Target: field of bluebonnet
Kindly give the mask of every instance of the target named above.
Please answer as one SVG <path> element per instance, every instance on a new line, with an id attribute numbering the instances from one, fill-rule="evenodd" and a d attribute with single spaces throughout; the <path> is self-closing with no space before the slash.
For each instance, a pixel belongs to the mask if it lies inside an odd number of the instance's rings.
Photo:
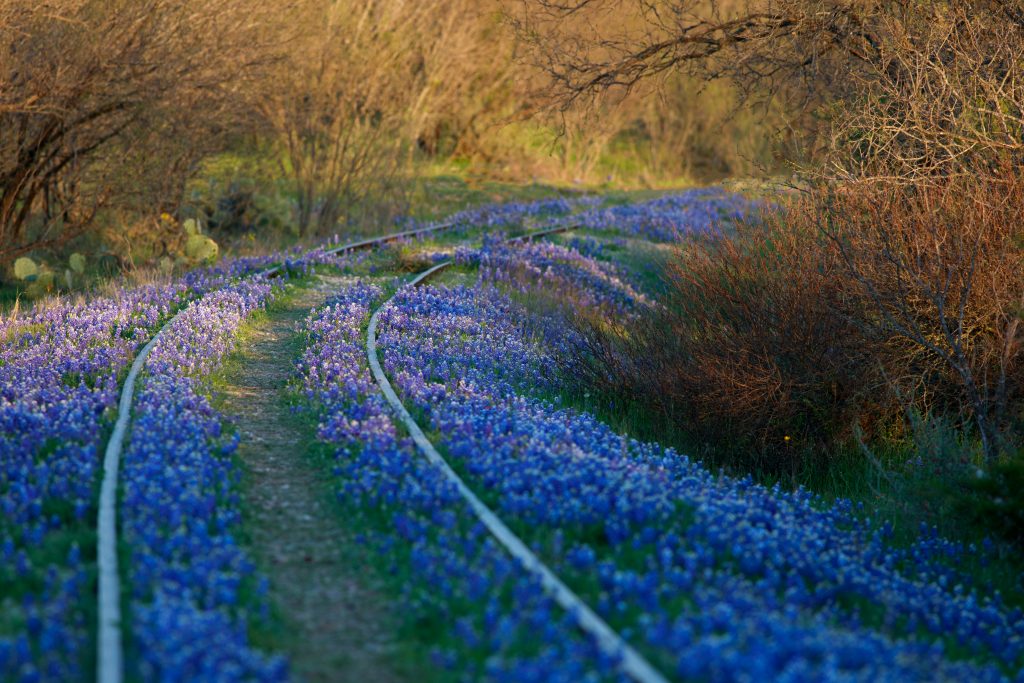
<path id="1" fill-rule="evenodd" d="M 128 681 L 284 681 L 301 669 L 280 633 L 290 606 L 274 603 L 273 568 L 261 565 L 247 530 L 244 443 L 221 408 L 217 374 L 246 341 L 249 328 L 301 291 L 317 287 L 325 296 L 300 319 L 297 353 L 276 360 L 290 369 L 280 408 L 310 431 L 311 449 L 295 448 L 293 458 L 320 458 L 337 520 L 378 578 L 383 602 L 399 617 L 403 654 L 424 681 L 630 681 L 622 656 L 579 625 L 579 612 L 564 609 L 540 579 L 493 536 L 449 477 L 424 457 L 371 374 L 366 345 L 369 317 L 380 308 L 376 339 L 381 366 L 405 407 L 469 489 L 655 673 L 654 681 L 1024 681 L 1024 613 L 977 569 L 999 560 L 990 544 L 947 539 L 930 527 L 903 539 L 862 504 L 716 471 L 678 450 L 619 432 L 564 391 L 579 333 L 566 321 L 580 313 L 624 328 L 645 309 L 660 305 L 648 270 L 681 236 L 711 233 L 761 209 L 757 202 L 717 190 L 695 190 L 642 202 L 614 203 L 595 197 L 488 206 L 454 215 L 451 228 L 338 255 L 323 249 L 223 261 L 179 277 L 102 296 L 56 299 L 0 319 L 0 681 L 94 681 L 98 665 L 97 514 L 105 451 L 129 367 L 142 345 L 163 329 L 138 378 L 116 488 L 123 675 Z M 450 260 L 452 265 L 417 287 L 405 287 L 412 274 Z M 507 242 L 508 237 L 559 225 L 568 230 L 531 241 Z M 282 263 L 272 279 L 264 270 Z"/>

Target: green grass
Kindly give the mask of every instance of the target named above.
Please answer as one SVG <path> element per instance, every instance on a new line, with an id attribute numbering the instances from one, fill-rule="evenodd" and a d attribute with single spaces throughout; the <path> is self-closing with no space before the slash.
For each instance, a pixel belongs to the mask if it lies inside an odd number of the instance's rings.
<path id="1" fill-rule="evenodd" d="M 541 183 L 519 183 L 505 182 L 469 175 L 454 168 L 429 169 L 426 174 L 415 180 L 410 203 L 410 215 L 421 220 L 438 220 L 461 210 L 492 203 L 501 203 L 515 201 L 535 201 L 563 196 L 574 196 L 580 194 L 580 190 L 574 190 Z"/>
<path id="2" fill-rule="evenodd" d="M 430 276 L 427 283 L 432 285 L 450 287 L 465 286 L 469 286 L 475 283 L 477 269 L 473 266 L 467 266 L 454 264 L 445 268 Z"/>
<path id="3" fill-rule="evenodd" d="M 20 284 L 4 281 L 0 281 L 0 314 L 5 314 L 11 311 L 17 306 L 19 307 L 23 305 L 24 289 Z"/>
<path id="4" fill-rule="evenodd" d="M 818 507 L 828 507 L 841 498 L 863 506 L 862 514 L 877 529 L 887 522 L 893 530 L 893 542 L 899 547 L 908 547 L 916 540 L 922 525 L 935 526 L 943 537 L 969 544 L 980 545 L 991 531 L 973 524 L 958 505 L 962 495 L 960 483 L 937 473 L 915 470 L 906 466 L 917 454 L 917 445 L 910 439 L 894 440 L 870 445 L 885 468 L 884 474 L 864 456 L 858 445 L 850 444 L 836 448 L 830 455 L 827 466 L 805 464 L 785 475 L 766 469 L 745 469 L 732 465 L 735 461 L 720 444 L 701 443 L 681 422 L 654 413 L 636 398 L 622 395 L 608 396 L 595 389 L 564 384 L 564 389 L 555 395 L 540 396 L 565 406 L 590 413 L 619 433 L 644 441 L 656 442 L 702 461 L 709 470 L 739 477 L 749 474 L 759 483 L 769 488 L 777 484 L 787 491 L 801 486 L 818 495 Z M 997 548 L 996 561 L 984 564 L 972 559 L 958 568 L 972 577 L 979 587 L 989 586 L 999 591 L 1008 604 L 1024 608 L 1024 557 L 1008 547 Z M 799 462 L 817 461 L 821 458 L 796 458 Z"/>
<path id="5" fill-rule="evenodd" d="M 663 274 L 666 265 L 673 254 L 674 246 L 631 237 L 623 237 L 616 240 L 609 237 L 608 233 L 583 227 L 568 232 L 552 235 L 548 239 L 559 244 L 570 245 L 575 238 L 591 238 L 602 244 L 602 251 L 593 257 L 597 260 L 614 264 L 624 272 L 628 281 L 635 285 L 645 294 L 656 297 L 665 292 L 666 286 Z"/>
<path id="6" fill-rule="evenodd" d="M 319 495 L 328 500 L 340 523 L 352 533 L 370 535 L 388 530 L 385 513 L 366 510 L 340 500 L 337 494 L 339 481 L 335 475 L 335 448 L 321 442 L 316 438 L 318 417 L 299 394 L 289 389 L 280 394 L 279 411 L 305 436 L 295 447 L 295 456 L 304 458 L 319 470 L 324 483 Z M 392 660 L 393 673 L 403 680 L 415 680 L 427 683 L 450 683 L 456 679 L 433 665 L 427 656 L 432 647 L 452 645 L 447 640 L 445 625 L 438 622 L 426 623 L 410 618 L 408 610 L 396 609 L 395 614 L 399 617 L 398 632 L 394 634 L 398 648 Z M 210 378 L 215 407 L 222 412 L 225 406 L 224 389 L 241 374 L 246 343 L 255 327 L 270 317 L 287 315 L 297 326 L 309 312 L 292 306 L 298 290 L 311 284 L 311 279 L 292 282 L 288 293 L 279 297 L 264 311 L 241 327 L 237 349 L 226 358 L 220 370 Z M 397 602 L 412 579 L 411 566 L 391 565 L 366 545 L 342 546 L 342 554 L 347 575 L 367 578 L 371 584 L 382 586 L 388 597 Z M 274 610 L 267 621 L 250 623 L 250 636 L 254 645 L 269 651 L 287 651 L 291 637 L 282 614 Z M 288 341 L 287 358 L 281 358 L 281 363 L 290 363 L 299 358 L 306 345 L 305 335 L 295 334 Z M 240 538 L 244 542 L 252 537 L 245 529 L 252 524 L 251 508 L 247 509 L 243 498 Z M 394 289 L 394 281 L 390 279 L 384 286 Z"/>

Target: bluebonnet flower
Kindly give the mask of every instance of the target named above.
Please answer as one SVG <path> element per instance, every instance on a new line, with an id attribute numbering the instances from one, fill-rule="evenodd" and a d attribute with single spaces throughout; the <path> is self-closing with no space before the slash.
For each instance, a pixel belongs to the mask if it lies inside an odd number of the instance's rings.
<path id="1" fill-rule="evenodd" d="M 602 660 L 593 644 L 581 636 L 574 621 L 547 598 L 537 581 L 506 554 L 475 519 L 443 475 L 419 456 L 411 442 L 399 436 L 366 364 L 362 333 L 371 303 L 381 295 L 379 286 L 356 282 L 309 316 L 306 325 L 309 343 L 298 365 L 302 390 L 321 416 L 319 437 L 335 446 L 339 496 L 348 506 L 382 511 L 388 521 L 387 531 L 373 537 L 371 544 L 393 563 L 400 560 L 409 566 L 413 580 L 405 585 L 401 604 L 417 617 L 453 625 L 449 634 L 457 650 L 435 653 L 435 659 L 470 680 L 523 681 L 594 681 L 616 679 L 614 662 Z"/>
<path id="2" fill-rule="evenodd" d="M 679 193 L 666 195 L 646 202 L 631 203 L 607 207 L 598 206 L 583 212 L 574 218 L 590 229 L 615 235 L 625 235 L 657 242 L 674 242 L 685 235 L 714 233 L 724 225 L 740 220 L 755 218 L 768 207 L 765 202 L 749 199 L 739 194 L 728 193 L 716 188 L 698 188 Z"/>
<path id="3" fill-rule="evenodd" d="M 384 365 L 409 403 L 426 415 L 443 448 L 499 513 L 540 546 L 549 562 L 573 582 L 603 616 L 679 678 L 833 680 L 1000 680 L 1024 662 L 1024 616 L 957 569 L 960 563 L 979 552 L 925 532 L 909 549 L 894 545 L 888 535 L 866 523 L 846 500 L 827 506 L 803 490 L 768 489 L 747 478 L 718 477 L 673 450 L 623 437 L 586 413 L 561 408 L 539 397 L 558 389 L 553 357 L 527 323 L 528 313 L 494 287 L 427 287 L 398 294 L 382 316 L 380 340 Z"/>
<path id="4" fill-rule="evenodd" d="M 232 535 L 239 521 L 239 500 L 233 486 L 239 475 L 230 457 L 238 441 L 224 436 L 220 419 L 205 396 L 202 381 L 232 349 L 236 331 L 252 312 L 264 306 L 275 290 L 266 281 L 249 278 L 212 293 L 189 305 L 167 328 L 150 353 L 135 404 L 131 441 L 124 457 L 121 511 L 124 544 L 130 549 L 125 571 L 128 578 L 132 627 L 128 642 L 137 653 L 136 672 L 142 680 L 284 681 L 288 672 L 284 658 L 263 656 L 249 645 L 246 629 L 246 606 L 240 598 L 244 583 L 255 581 L 254 568 Z"/>
<path id="5" fill-rule="evenodd" d="M 0 633 L 0 679 L 16 681 L 81 679 L 89 645 L 88 604 L 91 598 L 90 567 L 81 561 L 81 552 L 72 547 L 65 562 L 36 558 L 59 556 L 68 531 L 87 532 L 95 517 L 94 494 L 98 486 L 104 429 L 114 415 L 121 379 L 139 346 L 149 339 L 176 309 L 288 257 L 292 273 L 302 274 L 318 263 L 336 263 L 337 258 L 318 249 L 302 257 L 298 252 L 229 260 L 190 272 L 173 281 L 123 290 L 110 296 L 60 298 L 0 320 L 0 582 L 12 588 L 3 599 L 26 601 L 20 611 L 7 604 L 3 610 L 22 614 L 11 633 Z M 35 614 L 45 615 L 45 628 L 35 628 Z"/>

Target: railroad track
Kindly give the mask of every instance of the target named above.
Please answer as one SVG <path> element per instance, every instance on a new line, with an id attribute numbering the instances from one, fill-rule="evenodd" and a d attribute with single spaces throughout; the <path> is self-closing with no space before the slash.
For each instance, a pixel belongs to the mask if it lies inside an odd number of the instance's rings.
<path id="1" fill-rule="evenodd" d="M 124 663 L 121 621 L 121 594 L 117 547 L 117 512 L 116 507 L 120 461 L 131 422 L 131 408 L 137 379 L 152 349 L 163 333 L 181 315 L 181 310 L 159 329 L 135 357 L 122 388 L 114 428 L 104 453 L 97 526 L 98 611 L 97 662 L 97 683 L 122 683 L 124 679 Z M 350 242 L 326 249 L 326 253 L 339 254 L 373 247 L 404 238 L 421 236 L 454 227 L 455 223 L 446 222 Z M 256 272 L 253 277 L 277 278 L 283 274 L 284 263 Z"/>
<path id="2" fill-rule="evenodd" d="M 486 504 L 482 502 L 432 444 L 400 399 L 383 370 L 377 352 L 377 329 L 380 314 L 391 298 L 375 310 L 371 317 L 367 331 L 366 350 L 372 373 L 380 389 L 420 451 L 454 486 L 477 518 L 489 532 L 525 569 L 539 580 L 543 589 L 557 604 L 574 616 L 580 629 L 590 636 L 601 651 L 618 662 L 622 672 L 639 683 L 667 683 L 667 679 L 615 631 L 547 566 L 526 545 Z M 438 264 L 422 272 L 403 287 L 416 287 L 438 272 L 452 265 L 454 261 L 450 260 Z M 579 226 L 569 225 L 536 232 L 509 239 L 506 243 L 522 242 L 573 229 Z"/>

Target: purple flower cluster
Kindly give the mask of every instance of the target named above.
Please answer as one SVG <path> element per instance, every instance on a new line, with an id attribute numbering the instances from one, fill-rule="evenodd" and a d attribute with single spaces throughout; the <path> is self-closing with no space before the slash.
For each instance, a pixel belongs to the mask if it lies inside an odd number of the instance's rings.
<path id="1" fill-rule="evenodd" d="M 285 261 L 285 273 L 304 273 L 315 264 L 335 262 L 336 258 L 318 250 L 302 256 L 297 253 L 237 259 L 187 273 L 172 283 L 124 290 L 113 296 L 57 299 L 0 320 L 0 586 L 0 609 L 6 616 L 0 628 L 0 680 L 80 680 L 89 642 L 88 606 L 93 560 L 92 547 L 78 547 L 77 538 L 90 544 L 104 428 L 114 413 L 121 378 L 139 348 L 179 306 L 274 263 Z"/>
<path id="2" fill-rule="evenodd" d="M 657 242 L 675 242 L 681 235 L 713 232 L 719 225 L 757 216 L 765 207 L 765 203 L 749 199 L 742 195 L 728 193 L 716 188 L 701 188 L 664 196 L 646 202 L 594 208 L 580 214 L 577 218 L 586 227 L 594 230 L 616 234 L 624 234 Z"/>
<path id="3" fill-rule="evenodd" d="M 675 451 L 621 436 L 592 417 L 542 397 L 558 393 L 557 348 L 572 331 L 539 328 L 510 292 L 538 293 L 620 318 L 649 302 L 601 257 L 608 238 L 670 241 L 757 213 L 761 203 L 713 190 L 696 190 L 635 205 L 600 208 L 594 200 L 557 200 L 471 209 L 452 217 L 466 227 L 517 228 L 544 219 L 581 221 L 603 237 L 570 238 L 569 247 L 540 243 L 511 246 L 490 234 L 481 249 L 455 248 L 456 263 L 480 266 L 478 286 L 401 291 L 382 313 L 380 342 L 385 370 L 440 447 L 483 497 L 607 621 L 672 678 L 715 680 L 1024 680 L 1024 614 L 975 582 L 962 566 L 985 561 L 987 550 L 955 544 L 924 528 L 910 547 L 895 544 L 887 527 L 873 524 L 844 500 L 828 505 L 803 491 L 786 491 L 712 473 Z M 282 259 L 285 276 L 337 259 L 321 251 L 238 260 L 187 274 L 175 282 L 77 303 L 66 300 L 0 321 L 0 631 L 0 680 L 81 680 L 90 640 L 87 618 L 94 559 L 76 540 L 90 538 L 102 434 L 117 399 L 119 381 L 136 350 L 176 309 L 188 304 L 150 354 L 136 399 L 132 437 L 124 460 L 121 514 L 129 606 L 130 675 L 145 680 L 284 680 L 286 661 L 259 652 L 250 644 L 246 626 L 266 613 L 265 586 L 234 537 L 239 519 L 235 446 L 208 398 L 204 380 L 230 351 L 239 326 L 276 293 L 266 279 L 245 277 Z M 304 394 L 320 415 L 319 438 L 334 447 L 339 498 L 376 530 L 366 538 L 397 572 L 407 572 L 402 607 L 419 623 L 444 625 L 434 657 L 464 678 L 510 681 L 597 681 L 617 678 L 614 667 L 479 525 L 451 486 L 398 432 L 366 366 L 363 329 L 380 286 L 357 281 L 307 319 L 308 343 L 298 367 Z M 546 325 L 566 327 L 558 316 L 548 316 Z"/>
<path id="4" fill-rule="evenodd" d="M 570 248 L 578 252 L 585 257 L 598 258 L 606 254 L 606 242 L 589 235 L 582 235 L 571 234 L 566 244 Z"/>
<path id="5" fill-rule="evenodd" d="M 281 657 L 267 657 L 252 648 L 245 629 L 251 608 L 240 595 L 247 584 L 257 586 L 254 567 L 231 534 L 239 521 L 239 500 L 234 488 L 238 473 L 231 458 L 238 441 L 223 434 L 220 418 L 206 397 L 203 381 L 233 347 L 236 332 L 249 315 L 266 304 L 275 290 L 262 278 L 250 278 L 214 292 L 189 305 L 164 332 L 145 363 L 145 375 L 135 403 L 132 437 L 124 459 L 122 511 L 123 543 L 131 551 L 125 569 L 130 588 L 131 624 L 129 645 L 137 655 L 134 673 L 142 680 L 185 681 L 278 681 L 287 677 L 287 664 Z M 267 610 L 265 602 L 256 609 Z"/>
<path id="6" fill-rule="evenodd" d="M 492 248 L 501 245 L 508 237 L 506 231 L 542 224 L 549 227 L 574 221 L 579 210 L 595 206 L 600 203 L 600 199 L 592 196 L 570 199 L 560 198 L 527 202 L 514 202 L 488 205 L 462 211 L 452 215 L 448 220 L 454 223 L 456 235 L 460 229 L 471 229 L 474 235 L 483 234 L 484 248 Z M 477 264 L 481 250 L 463 245 L 422 253 L 424 258 L 435 263 L 453 259 L 460 264 Z M 420 225 L 415 221 L 411 221 L 411 225 Z"/>
<path id="7" fill-rule="evenodd" d="M 480 278 L 484 282 L 504 284 L 524 294 L 533 291 L 546 291 L 567 303 L 621 315 L 630 313 L 639 305 L 648 305 L 646 298 L 623 278 L 614 264 L 584 255 L 574 248 L 547 242 L 532 242 L 524 244 L 500 244 L 485 247 L 479 252 Z"/>
<path id="8" fill-rule="evenodd" d="M 3 587 L 0 608 L 6 613 L 22 613 L 24 623 L 14 622 L 14 634 L 0 633 L 0 677 L 4 680 L 72 680 L 81 678 L 81 662 L 88 644 L 88 629 L 81 603 L 89 590 L 88 567 L 76 542 L 76 535 L 88 534 L 94 513 L 94 491 L 98 480 L 100 440 L 106 416 L 117 400 L 119 376 L 133 357 L 135 349 L 192 289 L 182 282 L 166 286 L 147 286 L 112 297 L 83 302 L 61 301 L 0 322 L 0 486 L 0 583 Z"/>
<path id="9" fill-rule="evenodd" d="M 499 229 L 517 227 L 540 220 L 547 220 L 567 216 L 584 204 L 578 199 L 553 198 L 534 201 L 495 203 L 463 210 L 450 216 L 446 220 L 461 226 L 470 227 L 474 229 L 487 228 L 495 228 Z"/>
<path id="10" fill-rule="evenodd" d="M 399 293 L 382 318 L 381 344 L 386 368 L 407 401 L 428 417 L 441 445 L 505 520 L 514 525 L 597 611 L 667 672 L 682 679 L 739 680 L 997 680 L 1024 675 L 1024 614 L 977 587 L 959 567 L 981 553 L 924 532 L 910 549 L 896 546 L 885 529 L 875 529 L 844 501 L 828 506 L 804 491 L 790 492 L 712 473 L 672 450 L 622 437 L 592 417 L 530 396 L 552 388 L 551 360 L 526 327 L 527 314 L 494 288 L 427 288 Z"/>
<path id="11" fill-rule="evenodd" d="M 339 499 L 358 510 L 383 511 L 388 525 L 369 540 L 397 569 L 400 565 L 410 572 L 412 580 L 405 583 L 401 606 L 416 620 L 439 624 L 447 632 L 433 656 L 440 665 L 458 671 L 465 680 L 529 681 L 593 681 L 614 679 L 614 663 L 602 658 L 591 643 L 579 635 L 572 618 L 546 597 L 539 584 L 502 550 L 470 513 L 451 484 L 404 439 L 399 437 L 366 364 L 362 330 L 372 301 L 381 294 L 378 286 L 355 283 L 328 305 L 314 311 L 307 321 L 309 345 L 298 365 L 305 394 L 320 411 L 319 438 L 337 447 L 335 473 L 340 482 Z"/>

